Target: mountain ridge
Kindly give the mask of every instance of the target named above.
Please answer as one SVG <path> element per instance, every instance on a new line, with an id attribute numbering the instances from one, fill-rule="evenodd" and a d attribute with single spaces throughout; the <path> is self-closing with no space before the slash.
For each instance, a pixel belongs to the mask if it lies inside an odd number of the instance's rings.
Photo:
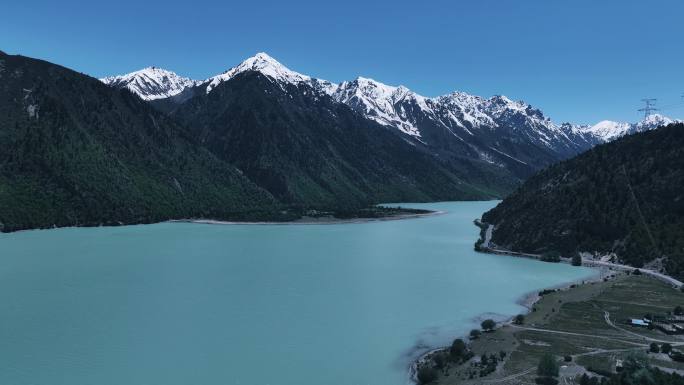
<path id="1" fill-rule="evenodd" d="M 116 87 L 125 87 L 147 100 L 161 99 L 180 94 L 184 89 L 202 85 L 208 93 L 219 84 L 245 71 L 257 71 L 279 82 L 311 84 L 315 89 L 331 96 L 336 100 L 352 106 L 374 104 L 373 108 L 366 108 L 367 117 L 386 125 L 394 126 L 408 135 L 420 137 L 420 131 L 398 111 L 394 111 L 394 104 L 407 98 L 416 100 L 423 108 L 427 109 L 426 100 L 433 104 L 452 104 L 458 106 L 463 114 L 461 119 L 454 119 L 457 124 L 463 125 L 467 127 L 475 125 L 497 125 L 492 114 L 501 114 L 512 111 L 527 111 L 531 117 L 537 118 L 541 124 L 547 122 L 547 128 L 564 136 L 591 135 L 597 142 L 606 142 L 626 134 L 637 132 L 680 121 L 657 114 L 654 114 L 637 123 L 628 123 L 605 120 L 592 125 L 576 124 L 565 122 L 558 124 L 552 122 L 538 109 L 522 101 L 514 101 L 503 95 L 496 95 L 486 98 L 457 91 L 434 97 L 423 96 L 401 85 L 393 86 L 362 76 L 350 81 L 343 81 L 338 84 L 299 73 L 288 68 L 264 52 L 260 52 L 220 74 L 201 80 L 194 80 L 179 76 L 172 72 L 155 67 L 150 67 L 124 75 L 112 76 L 99 79 L 106 84 Z M 150 99 L 150 91 L 132 82 L 125 83 L 121 81 L 133 78 L 147 77 L 149 69 L 163 71 L 178 79 L 179 87 L 171 93 L 162 91 Z M 356 95 L 360 100 L 362 95 L 367 97 L 358 104 L 350 101 Z M 373 96 L 363 92 L 364 88 L 379 91 Z"/>
<path id="2" fill-rule="evenodd" d="M 627 134 L 654 128 L 657 124 L 645 122 L 626 124 L 605 121 L 593 126 L 579 125 L 568 123 L 557 124 L 543 114 L 541 110 L 521 101 L 514 101 L 501 94 L 486 98 L 457 91 L 444 95 L 430 98 L 418 94 L 403 86 L 390 86 L 366 77 L 361 77 L 336 84 L 291 70 L 273 58 L 262 52 L 217 75 L 201 81 L 194 81 L 170 98 L 158 98 L 150 101 L 162 111 L 171 112 L 191 98 L 201 94 L 209 94 L 220 84 L 229 80 L 242 73 L 253 71 L 261 73 L 283 89 L 287 85 L 309 85 L 317 97 L 329 96 L 337 102 L 348 106 L 361 115 L 393 130 L 405 140 L 419 147 L 425 147 L 436 156 L 446 160 L 460 158 L 464 156 L 493 165 L 513 174 L 518 180 L 523 180 L 538 170 L 558 161 L 569 158 L 597 145 Z M 664 117 L 659 123 L 675 121 Z M 123 85 L 137 94 L 137 89 Z"/>

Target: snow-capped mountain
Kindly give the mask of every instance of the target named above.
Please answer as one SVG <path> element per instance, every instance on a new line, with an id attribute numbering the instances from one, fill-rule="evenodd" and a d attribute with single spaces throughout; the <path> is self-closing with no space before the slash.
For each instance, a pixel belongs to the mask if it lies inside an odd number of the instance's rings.
<path id="1" fill-rule="evenodd" d="M 656 128 L 674 123 L 681 122 L 681 120 L 677 120 L 658 114 L 651 114 L 641 121 L 636 123 L 618 122 L 606 120 L 600 122 L 595 125 L 586 128 L 585 131 L 593 135 L 603 142 L 611 141 L 623 136 L 640 132 L 651 130 Z"/>
<path id="2" fill-rule="evenodd" d="M 145 100 L 156 100 L 171 97 L 179 94 L 187 88 L 196 86 L 198 82 L 194 80 L 180 76 L 173 72 L 156 67 L 149 67 L 124 75 L 107 77 L 100 79 L 104 84 L 119 88 L 126 88 L 138 95 Z"/>
<path id="3" fill-rule="evenodd" d="M 415 120 L 405 104 L 412 104 L 425 111 L 429 111 L 430 107 L 426 103 L 427 99 L 414 93 L 403 86 L 395 87 L 386 85 L 367 78 L 359 77 L 351 82 L 343 82 L 337 86 L 329 88 L 329 94 L 337 101 L 349 105 L 353 109 L 370 119 L 387 126 L 395 127 L 405 134 L 417 137 L 421 136 Z"/>
<path id="4" fill-rule="evenodd" d="M 632 124 L 630 123 L 619 122 L 604 120 L 592 126 L 586 128 L 586 132 L 590 133 L 605 142 L 612 140 L 623 135 L 631 128 Z"/>
<path id="5" fill-rule="evenodd" d="M 522 101 L 514 101 L 502 95 L 485 98 L 461 92 L 435 97 L 422 96 L 403 86 L 392 86 L 364 77 L 336 84 L 293 71 L 265 53 L 259 53 L 224 72 L 202 81 L 193 80 L 181 77 L 172 72 L 152 67 L 126 75 L 102 79 L 105 83 L 117 87 L 126 87 L 144 99 L 179 104 L 196 95 L 209 93 L 240 74 L 252 71 L 259 72 L 282 89 L 304 90 L 317 97 L 329 97 L 335 102 L 344 104 L 366 118 L 392 129 L 410 143 L 424 147 L 433 154 L 447 160 L 467 157 L 511 170 L 522 178 L 545 165 L 576 155 L 596 145 L 630 133 L 642 131 L 673 122 L 674 120 L 654 114 L 642 122 L 634 124 L 604 121 L 592 126 L 582 126 L 569 123 L 557 124 L 544 115 L 542 111 Z"/>
<path id="6" fill-rule="evenodd" d="M 222 83 L 231 79 L 241 73 L 249 71 L 257 71 L 279 83 L 286 83 L 295 84 L 304 83 L 309 85 L 326 93 L 330 93 L 334 91 L 335 85 L 327 81 L 313 78 L 296 72 L 289 69 L 273 58 L 263 52 L 247 59 L 240 64 L 218 75 L 205 80 L 202 84 L 206 84 L 206 93 L 210 92 L 217 86 Z"/>
<path id="7" fill-rule="evenodd" d="M 596 141 L 577 126 L 569 124 L 556 125 L 540 111 L 521 101 L 513 101 L 504 96 L 485 98 L 459 92 L 433 98 L 424 97 L 402 86 L 394 87 L 366 78 L 358 78 L 354 81 L 341 83 L 332 95 L 335 100 L 346 104 L 360 113 L 384 125 L 393 127 L 425 144 L 440 147 L 453 139 L 468 144 L 469 150 L 474 150 L 482 160 L 490 162 L 514 161 L 527 166 L 535 162 L 547 163 L 553 159 L 571 156 L 593 146 Z M 527 146 L 534 146 L 538 150 L 530 149 L 530 153 L 542 151 L 550 154 L 545 160 L 527 158 L 526 154 L 517 154 L 511 150 L 514 142 Z"/>

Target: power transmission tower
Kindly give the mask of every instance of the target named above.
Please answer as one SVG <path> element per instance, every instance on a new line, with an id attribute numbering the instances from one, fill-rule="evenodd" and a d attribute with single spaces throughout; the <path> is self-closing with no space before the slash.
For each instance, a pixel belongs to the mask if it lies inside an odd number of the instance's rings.
<path id="1" fill-rule="evenodd" d="M 645 119 L 649 117 L 653 112 L 658 111 L 658 110 L 655 106 L 657 99 L 653 98 L 647 98 L 640 100 L 645 103 L 645 107 L 638 110 L 638 111 L 642 112 L 643 110 L 644 114 Z"/>

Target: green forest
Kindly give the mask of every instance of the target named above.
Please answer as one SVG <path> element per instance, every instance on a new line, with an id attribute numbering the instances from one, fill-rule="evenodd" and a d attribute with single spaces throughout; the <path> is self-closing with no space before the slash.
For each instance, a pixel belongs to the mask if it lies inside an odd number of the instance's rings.
<path id="1" fill-rule="evenodd" d="M 495 225 L 492 239 L 495 244 L 514 251 L 560 253 L 569 257 L 578 252 L 616 253 L 620 260 L 637 267 L 657 258 L 662 258 L 667 272 L 678 277 L 684 277 L 684 124 L 675 124 L 660 129 L 624 137 L 614 142 L 598 146 L 572 159 L 558 163 L 536 174 L 497 206 L 482 217 L 484 222 Z"/>

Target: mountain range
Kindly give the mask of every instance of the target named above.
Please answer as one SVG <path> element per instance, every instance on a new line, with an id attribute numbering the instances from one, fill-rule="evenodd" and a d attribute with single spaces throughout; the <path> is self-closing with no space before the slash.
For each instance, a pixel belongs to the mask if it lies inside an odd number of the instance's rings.
<path id="1" fill-rule="evenodd" d="M 307 86 L 312 94 L 331 97 L 335 102 L 345 104 L 366 118 L 392 129 L 408 142 L 425 149 L 444 160 L 464 157 L 494 165 L 513 178 L 521 180 L 547 165 L 573 156 L 594 146 L 625 135 L 648 130 L 676 121 L 660 115 L 652 115 L 637 124 L 605 121 L 592 126 L 553 122 L 538 109 L 522 101 L 513 101 L 504 96 L 484 98 L 459 92 L 432 98 L 422 96 L 402 86 L 394 87 L 363 77 L 337 84 L 292 71 L 265 53 L 259 53 L 227 71 L 204 80 L 192 80 L 152 66 L 126 75 L 102 78 L 103 83 L 116 87 L 128 89 L 146 100 L 153 101 L 161 110 L 172 111 L 196 94 L 210 94 L 218 85 L 246 72 L 259 72 L 284 89 L 287 85 Z"/>

